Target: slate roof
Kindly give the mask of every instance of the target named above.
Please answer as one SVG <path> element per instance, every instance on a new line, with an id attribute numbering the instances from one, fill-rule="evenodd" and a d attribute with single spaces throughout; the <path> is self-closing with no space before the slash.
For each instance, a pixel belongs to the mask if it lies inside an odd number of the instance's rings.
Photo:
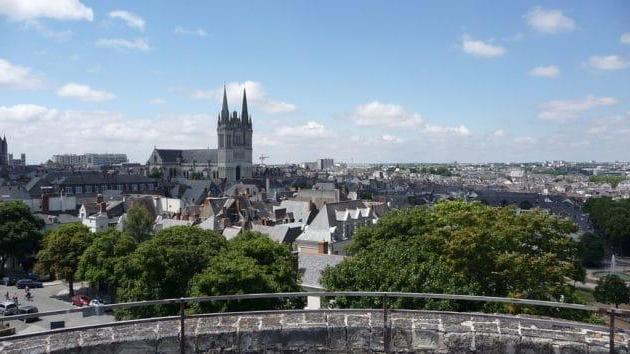
<path id="1" fill-rule="evenodd" d="M 320 281 L 322 271 L 328 266 L 334 266 L 342 262 L 345 257 L 337 255 L 318 254 L 302 253 L 298 253 L 298 268 L 301 273 L 301 278 L 302 286 L 312 288 L 316 288 L 321 289 L 322 287 Z"/>
<path id="2" fill-rule="evenodd" d="M 283 200 L 280 204 L 280 206 L 274 206 L 274 210 L 283 208 L 286 209 L 287 214 L 292 213 L 294 218 L 295 222 L 299 222 L 303 224 L 309 224 L 312 220 L 316 213 L 312 209 L 314 205 L 312 206 L 310 202 L 306 201 Z"/>
<path id="3" fill-rule="evenodd" d="M 241 227 L 233 226 L 231 226 L 224 229 L 222 235 L 228 240 L 230 240 L 236 237 L 241 231 Z"/>
<path id="4" fill-rule="evenodd" d="M 0 186 L 0 201 L 5 200 L 23 200 L 30 199 L 30 196 L 24 188 L 20 186 Z"/>
<path id="5" fill-rule="evenodd" d="M 293 223 L 289 224 L 282 224 L 273 226 L 269 226 L 257 224 L 252 225 L 252 231 L 261 233 L 266 235 L 273 240 L 277 242 L 282 243 L 289 244 L 295 241 L 295 240 L 300 234 L 302 232 L 300 224 Z"/>
<path id="6" fill-rule="evenodd" d="M 218 159 L 216 149 L 188 149 L 184 150 L 176 149 L 155 149 L 155 151 L 161 159 L 163 164 L 175 164 L 179 162 L 184 163 L 194 163 L 192 162 L 203 164 L 208 163 L 212 163 L 216 164 Z"/>

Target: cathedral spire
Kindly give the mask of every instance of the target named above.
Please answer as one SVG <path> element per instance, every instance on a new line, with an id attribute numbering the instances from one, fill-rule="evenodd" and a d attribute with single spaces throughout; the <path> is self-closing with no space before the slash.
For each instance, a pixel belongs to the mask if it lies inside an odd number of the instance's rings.
<path id="1" fill-rule="evenodd" d="M 243 97 L 242 108 L 241 119 L 244 124 L 248 124 L 249 118 L 247 103 L 246 93 L 246 89 L 244 87 L 243 92 Z"/>
<path id="2" fill-rule="evenodd" d="M 227 100 L 226 86 L 224 84 L 224 90 L 222 107 L 221 114 L 221 119 L 226 121 L 229 120 L 229 116 L 230 116 L 228 107 Z"/>

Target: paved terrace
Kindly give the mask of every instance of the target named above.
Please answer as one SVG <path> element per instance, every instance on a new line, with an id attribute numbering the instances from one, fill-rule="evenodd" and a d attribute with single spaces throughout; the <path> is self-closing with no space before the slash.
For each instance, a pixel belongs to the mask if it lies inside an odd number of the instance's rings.
<path id="1" fill-rule="evenodd" d="M 185 352 L 190 353 L 282 352 L 355 353 L 410 352 L 463 353 L 608 353 L 609 334 L 607 327 L 595 326 L 580 323 L 499 315 L 422 311 L 389 310 L 388 317 L 389 328 L 384 326 L 384 314 L 382 310 L 299 310 L 295 311 L 274 311 L 192 316 L 185 319 Z M 115 323 L 86 329 L 66 329 L 40 334 L 19 335 L 0 342 L 0 353 L 180 353 L 180 321 L 175 317 Z M 630 337 L 624 333 L 618 333 L 615 338 L 615 352 L 627 353 Z"/>

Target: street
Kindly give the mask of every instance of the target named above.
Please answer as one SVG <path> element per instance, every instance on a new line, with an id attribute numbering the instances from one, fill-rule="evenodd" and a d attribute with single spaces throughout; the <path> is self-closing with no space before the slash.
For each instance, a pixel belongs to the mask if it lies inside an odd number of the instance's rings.
<path id="1" fill-rule="evenodd" d="M 16 294 L 18 297 L 19 306 L 26 305 L 35 305 L 40 312 L 77 308 L 68 301 L 64 301 L 68 298 L 68 288 L 66 284 L 57 281 L 45 283 L 43 288 L 30 289 L 34 300 L 28 302 L 25 298 L 25 289 L 18 289 L 14 286 L 8 286 L 0 285 L 0 301 L 5 301 L 5 295 L 8 291 L 11 298 Z M 16 328 L 16 333 L 29 333 L 50 330 L 50 321 L 65 321 L 65 327 L 72 327 L 85 325 L 100 324 L 114 321 L 114 317 L 112 314 L 94 315 L 85 317 L 82 312 L 42 317 L 38 321 L 27 323 L 23 321 L 15 320 L 9 322 L 11 326 Z M 75 284 L 75 291 L 81 289 L 81 283 Z M 2 316 L 0 316 L 0 321 L 2 321 Z"/>

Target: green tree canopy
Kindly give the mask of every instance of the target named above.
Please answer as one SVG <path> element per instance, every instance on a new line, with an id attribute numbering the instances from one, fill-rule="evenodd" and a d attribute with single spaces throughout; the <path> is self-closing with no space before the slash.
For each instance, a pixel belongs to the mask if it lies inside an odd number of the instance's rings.
<path id="1" fill-rule="evenodd" d="M 451 293 L 493 296 L 505 296 L 558 301 L 561 297 L 574 299 L 572 287 L 567 284 L 567 279 L 582 280 L 585 272 L 580 264 L 577 245 L 569 236 L 577 227 L 569 221 L 558 218 L 536 209 L 526 213 L 517 213 L 513 207 L 494 208 L 477 203 L 469 203 L 461 201 L 445 201 L 430 207 L 420 207 L 391 212 L 382 218 L 375 227 L 358 229 L 349 248 L 353 255 L 335 267 L 326 269 L 322 276 L 322 284 L 330 290 L 401 291 Z M 428 303 L 420 302 L 419 306 L 434 308 L 451 307 L 455 309 L 465 305 L 450 302 Z M 353 306 L 362 300 L 346 299 L 342 306 Z"/>
<path id="2" fill-rule="evenodd" d="M 630 252 L 630 199 L 613 200 L 609 198 L 591 198 L 584 205 L 583 210 L 589 214 L 591 220 L 594 225 L 596 230 L 604 236 L 608 244 L 618 251 L 626 254 Z"/>
<path id="3" fill-rule="evenodd" d="M 617 307 L 623 303 L 630 303 L 630 290 L 619 276 L 610 274 L 601 278 L 600 278 L 593 294 L 596 300 L 602 303 L 613 304 Z"/>
<path id="4" fill-rule="evenodd" d="M 122 271 L 128 255 L 132 253 L 136 248 L 137 244 L 133 238 L 127 234 L 114 229 L 108 229 L 104 231 L 95 234 L 94 239 L 89 247 L 87 247 L 80 259 L 77 273 L 76 275 L 78 279 L 86 280 L 94 283 L 106 285 L 110 291 L 114 291 L 118 285 L 118 276 Z"/>
<path id="5" fill-rule="evenodd" d="M 207 231 L 197 227 L 177 226 L 159 232 L 152 238 L 141 243 L 126 259 L 118 282 L 120 287 L 117 293 L 120 301 L 135 301 L 181 297 L 186 295 L 188 288 L 189 282 L 195 274 L 199 273 L 209 265 L 212 258 L 221 252 L 226 246 L 226 241 L 222 236 L 212 231 Z M 139 309 L 130 313 L 131 317 L 173 314 L 177 311 L 174 307 L 164 306 L 156 306 Z"/>
<path id="6" fill-rule="evenodd" d="M 42 236 L 40 231 L 44 224 L 42 220 L 32 215 L 28 206 L 23 203 L 15 201 L 0 202 L 0 272 L 3 270 L 6 262 L 9 257 L 21 257 L 33 253 L 38 247 L 41 240 Z"/>
<path id="7" fill-rule="evenodd" d="M 296 260 L 289 247 L 276 242 L 261 234 L 252 232 L 244 232 L 228 242 L 227 249 L 213 258 L 208 267 L 192 279 L 190 296 L 238 294 L 257 293 L 288 292 L 300 291 L 299 280 L 299 274 L 295 265 Z M 280 308 L 297 306 L 299 302 L 277 299 L 267 299 L 263 300 L 251 300 L 201 304 L 196 308 L 201 311 L 231 311 Z"/>
<path id="8" fill-rule="evenodd" d="M 587 267 L 593 267 L 598 266 L 601 262 L 605 255 L 604 243 L 600 235 L 588 232 L 584 234 L 580 237 L 579 243 L 579 247 L 580 255 L 582 259 L 582 264 Z"/>
<path id="9" fill-rule="evenodd" d="M 149 238 L 153 232 L 153 228 L 154 220 L 149 211 L 141 204 L 135 204 L 129 208 L 123 222 L 123 231 L 133 237 L 137 242 L 141 242 Z"/>
<path id="10" fill-rule="evenodd" d="M 80 259 L 84 252 L 91 244 L 93 239 L 93 235 L 88 228 L 80 223 L 73 223 L 63 225 L 44 236 L 42 244 L 42 249 L 38 252 L 36 268 L 40 270 L 54 275 L 58 278 L 66 280 L 68 283 L 70 296 L 74 296 L 74 291 L 73 286 Z"/>

